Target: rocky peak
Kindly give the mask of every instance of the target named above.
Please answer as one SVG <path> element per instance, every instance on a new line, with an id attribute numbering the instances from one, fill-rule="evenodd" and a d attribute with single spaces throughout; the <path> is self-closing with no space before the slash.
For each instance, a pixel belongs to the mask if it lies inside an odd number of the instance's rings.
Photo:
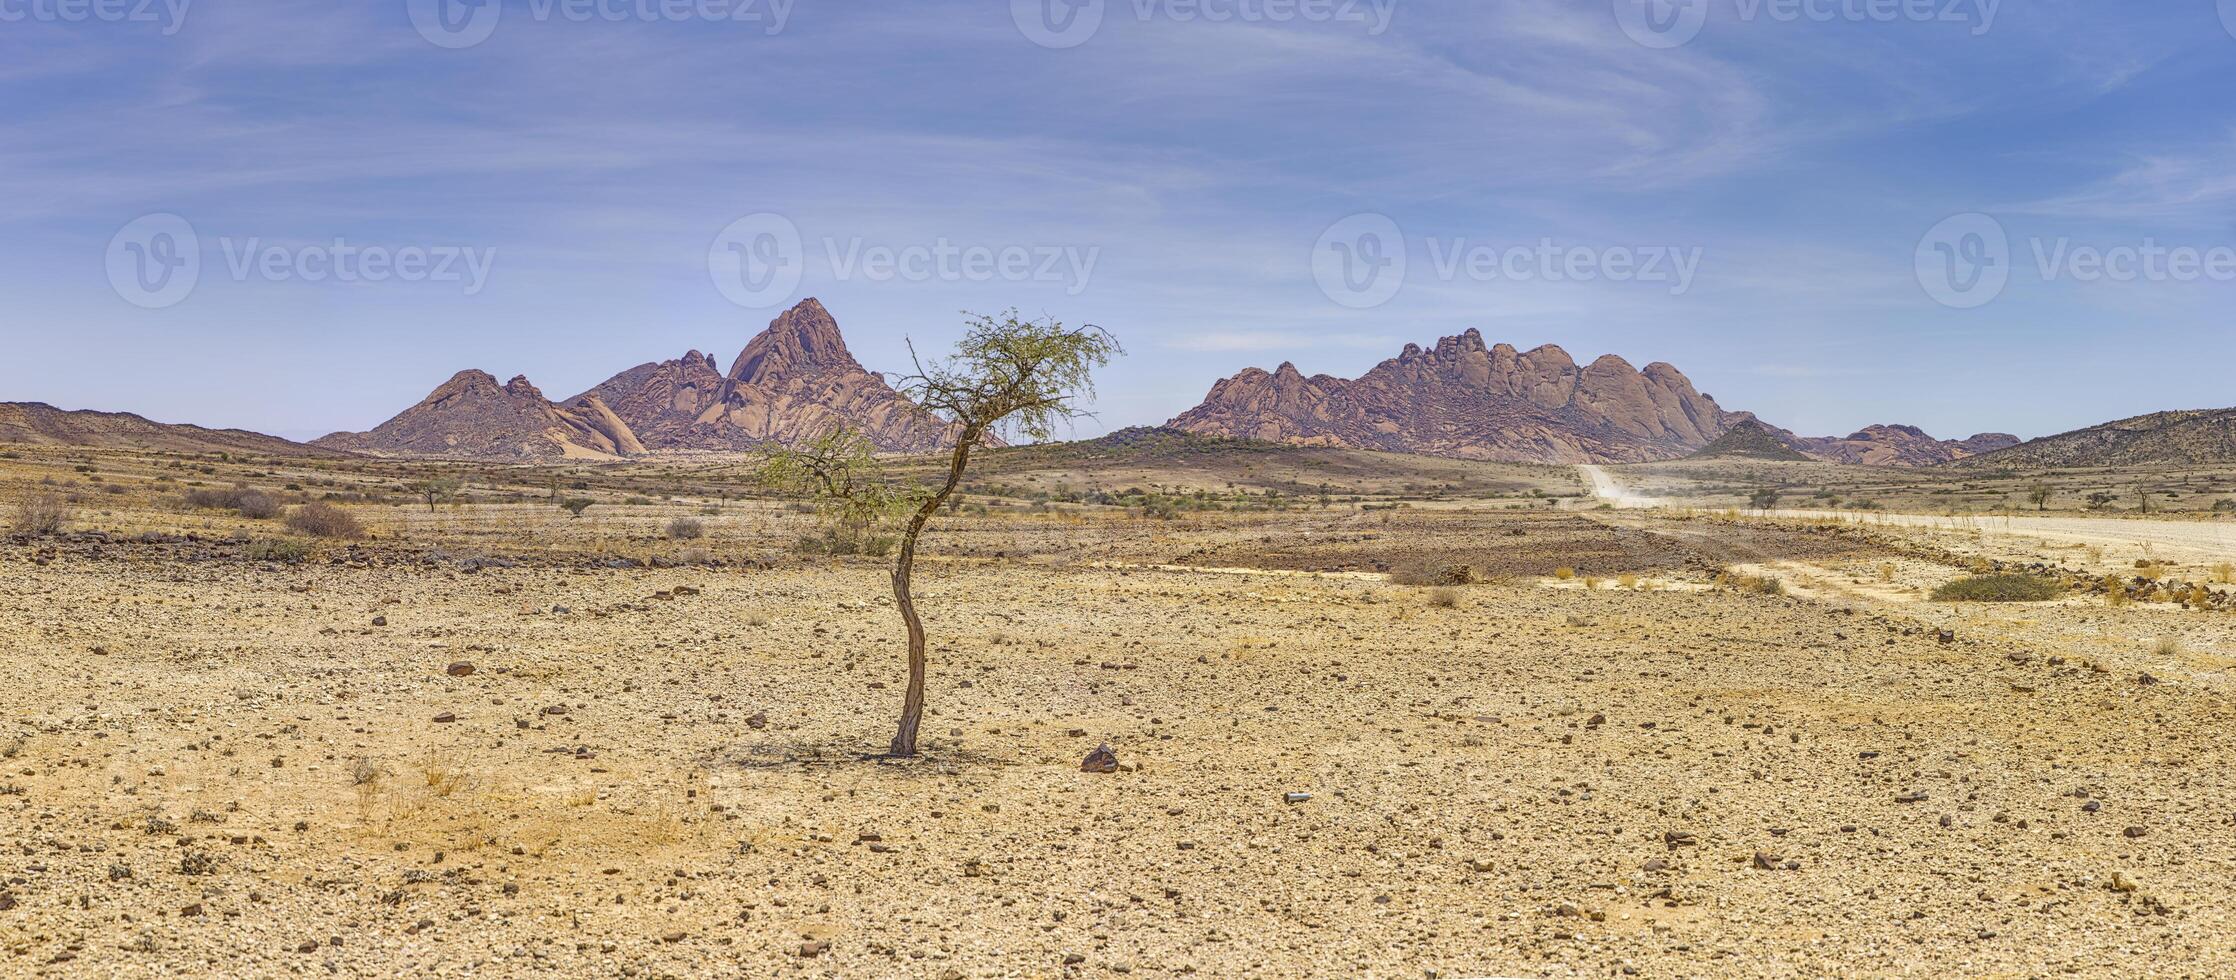
<path id="1" fill-rule="evenodd" d="M 753 338 L 734 363 L 728 377 L 735 383 L 762 384 L 788 372 L 827 368 L 863 370 L 850 353 L 834 319 L 816 298 L 806 299 L 774 320 L 764 332 Z"/>
<path id="2" fill-rule="evenodd" d="M 1544 345 L 1523 354 L 1508 343 L 1487 347 L 1480 331 L 1469 330 L 1426 347 L 1414 343 L 1354 381 L 1322 375 L 1307 379 L 1288 363 L 1269 373 L 1254 367 L 1215 384 L 1203 404 L 1168 423 L 1171 427 L 1203 434 L 1437 454 L 1480 459 L 1546 462 L 1638 461 L 1675 458 L 1705 445 L 1727 427 L 1727 414 L 1666 364 L 1642 375 L 1621 357 L 1606 355 L 1584 370 L 1559 346 Z"/>

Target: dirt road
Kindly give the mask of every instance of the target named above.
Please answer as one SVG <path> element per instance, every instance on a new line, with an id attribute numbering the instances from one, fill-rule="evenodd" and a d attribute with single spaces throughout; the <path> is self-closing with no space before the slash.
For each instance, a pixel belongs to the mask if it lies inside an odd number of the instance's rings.
<path id="1" fill-rule="evenodd" d="M 2135 549 L 2172 558 L 2214 562 L 2236 560 L 2236 526 L 2219 522 L 2020 515 L 1980 515 L 1954 516 L 1798 509 L 1765 511 L 1762 516 L 1805 519 L 1835 519 L 1859 523 L 1965 532 L 1976 531 L 2001 537 L 2036 538 L 2047 541 Z M 1677 503 L 1673 499 L 1644 496 L 1626 489 L 1600 465 L 1579 466 L 1598 498 L 1620 509 L 1640 509 Z"/>

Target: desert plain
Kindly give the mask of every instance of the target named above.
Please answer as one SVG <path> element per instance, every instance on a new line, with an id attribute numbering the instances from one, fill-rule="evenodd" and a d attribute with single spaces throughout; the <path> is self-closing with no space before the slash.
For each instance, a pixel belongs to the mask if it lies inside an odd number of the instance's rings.
<path id="1" fill-rule="evenodd" d="M 1609 466 L 1619 499 L 1578 469 L 1418 461 L 1414 469 L 1302 450 L 1259 457 L 997 455 L 932 531 L 916 578 L 933 648 L 923 757 L 884 760 L 905 673 L 885 558 L 812 553 L 817 515 L 756 491 L 738 463 L 507 468 L 29 448 L 0 458 L 0 503 L 61 497 L 67 526 L 0 537 L 0 973 L 16 976 L 1248 977 L 2115 976 L 2236 974 L 2236 777 L 2231 771 L 2229 521 L 2204 508 L 2154 519 L 1971 512 L 1786 507 L 1751 513 L 1726 496 L 1756 479 Z M 364 538 L 318 538 L 185 496 L 242 485 L 296 507 L 326 499 L 363 523 Z M 1937 586 L 1994 570 L 2058 582 L 2056 598 L 2013 605 L 1934 601 Z M 444 471 L 463 489 L 430 506 L 405 488 Z M 1082 759 L 1107 744 L 1116 771 L 1082 771 Z M 594 499 L 578 518 L 552 503 Z"/>

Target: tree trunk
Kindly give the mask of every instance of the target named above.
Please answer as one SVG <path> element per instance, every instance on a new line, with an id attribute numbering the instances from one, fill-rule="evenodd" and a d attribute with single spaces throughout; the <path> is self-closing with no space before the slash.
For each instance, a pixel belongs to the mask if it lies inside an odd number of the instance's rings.
<path id="1" fill-rule="evenodd" d="M 908 758 L 918 755 L 917 738 L 924 707 L 927 670 L 927 638 L 913 600 L 911 578 L 917 545 L 925 526 L 957 488 L 967 466 L 971 449 L 983 434 L 976 426 L 968 426 L 959 436 L 946 481 L 934 495 L 923 503 L 906 526 L 892 578 L 895 599 L 907 630 L 909 679 L 898 729 L 888 753 L 891 757 Z"/>

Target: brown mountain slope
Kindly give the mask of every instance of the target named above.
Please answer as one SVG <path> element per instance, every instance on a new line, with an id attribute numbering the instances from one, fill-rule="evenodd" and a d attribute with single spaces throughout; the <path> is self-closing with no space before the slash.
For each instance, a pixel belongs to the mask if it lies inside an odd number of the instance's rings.
<path id="1" fill-rule="evenodd" d="M 332 451 L 250 431 L 234 429 L 214 430 L 192 425 L 157 423 L 136 414 L 64 410 L 42 403 L 0 402 L 0 443 L 52 446 L 70 446 L 182 453 L 241 453 L 290 457 L 338 455 Z"/>
<path id="2" fill-rule="evenodd" d="M 1197 433 L 1282 442 L 1412 452 L 1479 460 L 1552 463 L 1633 462 L 1675 459 L 1706 446 L 1739 418 L 1696 390 L 1677 368 L 1658 362 L 1640 371 L 1611 354 L 1581 368 L 1559 347 L 1547 346 L 1523 353 L 1504 343 L 1487 349 L 1478 331 L 1471 330 L 1426 349 L 1413 345 L 1354 381 L 1323 375 L 1306 378 L 1286 363 L 1272 373 L 1253 368 L 1216 384 L 1202 404 L 1167 423 L 1170 427 Z"/>
<path id="3" fill-rule="evenodd" d="M 2212 464 L 2236 462 L 2236 409 L 2164 411 L 2043 438 L 1960 461 L 1957 465 L 1969 467 L 2086 467 L 2146 464 Z"/>
<path id="4" fill-rule="evenodd" d="M 781 315 L 748 343 L 726 374 L 717 371 L 712 357 L 694 350 L 678 360 L 641 365 L 604 382 L 580 397 L 601 399 L 652 450 L 745 450 L 770 441 L 793 442 L 842 422 L 861 430 L 879 449 L 904 452 L 927 451 L 953 444 L 950 425 L 911 403 L 853 358 L 831 314 L 813 297 Z"/>
<path id="5" fill-rule="evenodd" d="M 378 455 L 424 456 L 490 460 L 529 460 L 551 458 L 609 459 L 645 452 L 627 425 L 595 398 L 564 407 L 551 403 L 523 376 L 501 386 L 490 373 L 470 369 L 452 377 L 416 405 L 367 433 L 336 433 L 313 441 L 317 446 Z"/>
<path id="6" fill-rule="evenodd" d="M 1826 437 L 1800 440 L 1801 451 L 1822 460 L 1860 465 L 1911 467 L 1938 465 L 2016 445 L 2021 441 L 2016 436 L 1997 433 L 1979 434 L 1965 440 L 1938 440 L 1912 425 L 1873 425 L 1843 438 Z"/>

